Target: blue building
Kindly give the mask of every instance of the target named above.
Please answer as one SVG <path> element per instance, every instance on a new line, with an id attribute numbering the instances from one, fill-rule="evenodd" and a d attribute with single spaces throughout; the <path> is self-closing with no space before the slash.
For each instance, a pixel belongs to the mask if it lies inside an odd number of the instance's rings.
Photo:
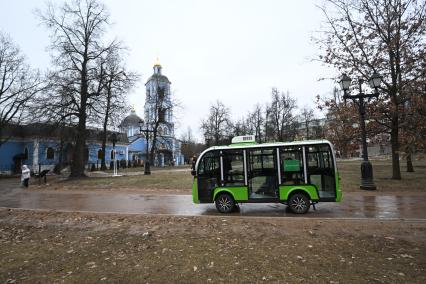
<path id="1" fill-rule="evenodd" d="M 20 173 L 22 163 L 28 165 L 33 172 L 46 169 L 53 170 L 57 165 L 61 168 L 68 166 L 72 161 L 75 132 L 74 128 L 42 123 L 34 123 L 25 125 L 10 125 L 1 131 L 3 142 L 0 146 L 0 174 Z M 144 122 L 151 126 L 155 121 L 159 122 L 158 126 L 154 166 L 180 165 L 184 164 L 184 158 L 181 152 L 181 142 L 175 138 L 173 110 L 170 88 L 171 82 L 162 73 L 162 68 L 158 60 L 154 66 L 154 72 L 145 85 L 146 89 L 146 95 L 144 109 Z M 116 158 L 120 161 L 138 161 L 145 160 L 147 149 L 147 139 L 140 131 L 140 119 L 133 108 L 131 112 L 121 123 L 119 127 L 120 131 L 116 132 L 118 140 L 116 144 Z M 87 129 L 85 166 L 89 169 L 94 165 L 100 168 L 102 153 L 102 131 L 98 129 Z M 107 167 L 113 159 L 113 144 L 108 139 L 105 152 L 106 163 Z M 148 137 L 149 150 L 153 147 L 152 137 Z M 108 138 L 113 133 L 108 132 Z M 162 90 L 161 95 L 158 89 Z"/>
<path id="2" fill-rule="evenodd" d="M 131 113 L 123 120 L 119 126 L 121 133 L 125 134 L 128 138 L 129 143 L 128 150 L 128 159 L 132 161 L 142 161 L 145 159 L 146 147 L 146 140 L 144 136 L 140 132 L 140 121 L 142 120 L 136 113 L 134 108 L 132 108 Z"/>
<path id="3" fill-rule="evenodd" d="M 2 130 L 2 139 L 7 138 L 0 147 L 0 173 L 7 174 L 20 173 L 22 163 L 28 165 L 33 172 L 46 169 L 52 170 L 57 166 L 66 167 L 72 162 L 74 129 L 70 127 L 58 127 L 57 125 L 40 123 L 34 123 L 25 125 L 9 125 Z M 101 131 L 97 129 L 87 129 L 86 156 L 85 158 L 88 169 L 92 165 L 100 165 L 102 151 L 101 150 Z M 128 147 L 129 143 L 125 134 L 118 133 L 118 140 L 115 147 L 117 160 L 128 160 Z M 107 166 L 113 159 L 113 145 L 109 140 L 106 146 L 106 160 Z"/>

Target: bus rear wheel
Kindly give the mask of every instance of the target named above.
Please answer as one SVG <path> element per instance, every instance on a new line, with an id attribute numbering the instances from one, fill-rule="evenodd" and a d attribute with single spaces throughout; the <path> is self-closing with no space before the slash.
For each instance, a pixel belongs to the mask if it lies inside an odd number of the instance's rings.
<path id="1" fill-rule="evenodd" d="M 235 202 L 231 195 L 226 193 L 222 193 L 218 195 L 215 200 L 215 204 L 217 209 L 220 213 L 230 213 L 234 210 L 235 204 Z"/>
<path id="2" fill-rule="evenodd" d="M 302 193 L 295 193 L 290 196 L 290 197 L 288 201 L 288 205 L 291 211 L 296 214 L 303 214 L 307 213 L 310 207 L 310 201 L 306 194 Z"/>

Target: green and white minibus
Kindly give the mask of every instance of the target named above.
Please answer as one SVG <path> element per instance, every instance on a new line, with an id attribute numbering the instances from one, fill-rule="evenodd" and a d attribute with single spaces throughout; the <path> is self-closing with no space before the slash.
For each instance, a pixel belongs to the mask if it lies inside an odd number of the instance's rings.
<path id="1" fill-rule="evenodd" d="M 232 139 L 232 144 L 228 146 L 217 146 L 211 147 L 202 152 L 198 158 L 192 173 L 194 177 L 192 192 L 194 203 L 215 203 L 217 210 L 222 213 L 229 213 L 236 209 L 237 203 L 280 203 L 287 204 L 293 213 L 302 214 L 307 213 L 311 205 L 321 201 L 330 202 L 339 202 L 342 197 L 333 146 L 328 140 L 284 142 L 257 144 L 254 135 L 247 136 L 239 136 Z"/>

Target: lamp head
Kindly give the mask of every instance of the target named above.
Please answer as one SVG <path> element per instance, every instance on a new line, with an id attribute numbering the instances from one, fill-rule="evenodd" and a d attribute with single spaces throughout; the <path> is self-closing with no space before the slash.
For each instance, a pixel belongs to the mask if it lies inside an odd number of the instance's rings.
<path id="1" fill-rule="evenodd" d="M 348 91 L 350 86 L 351 80 L 351 78 L 345 74 L 343 74 L 340 81 L 340 85 L 342 90 L 344 91 Z"/>
<path id="2" fill-rule="evenodd" d="M 376 88 L 380 87 L 382 80 L 382 76 L 375 72 L 374 72 L 370 79 L 369 80 L 369 84 L 371 88 L 378 89 Z"/>

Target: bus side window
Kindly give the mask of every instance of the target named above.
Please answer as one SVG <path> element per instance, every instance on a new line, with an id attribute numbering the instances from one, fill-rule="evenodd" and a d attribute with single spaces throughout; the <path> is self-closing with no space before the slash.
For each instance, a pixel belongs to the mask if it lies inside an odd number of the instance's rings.
<path id="1" fill-rule="evenodd" d="M 227 151 L 223 151 L 223 165 L 224 181 L 225 185 L 244 185 L 244 165 L 243 150 L 229 150 Z"/>
<path id="2" fill-rule="evenodd" d="M 202 157 L 202 159 L 199 164 L 198 171 L 198 175 L 205 176 L 209 176 L 214 177 L 218 175 L 219 173 L 219 156 L 212 153 L 207 153 L 206 155 Z"/>
<path id="3" fill-rule="evenodd" d="M 330 150 L 327 145 L 320 145 L 316 146 L 310 146 L 308 149 L 308 172 L 310 172 L 314 173 L 319 171 L 323 172 L 327 172 L 331 174 L 334 170 L 334 166 L 331 158 L 331 154 Z"/>
<path id="4" fill-rule="evenodd" d="M 280 169 L 281 173 L 281 184 L 289 185 L 296 184 L 303 184 L 304 182 L 303 157 L 302 146 L 291 146 L 287 147 L 280 148 L 280 157 L 281 165 Z"/>

